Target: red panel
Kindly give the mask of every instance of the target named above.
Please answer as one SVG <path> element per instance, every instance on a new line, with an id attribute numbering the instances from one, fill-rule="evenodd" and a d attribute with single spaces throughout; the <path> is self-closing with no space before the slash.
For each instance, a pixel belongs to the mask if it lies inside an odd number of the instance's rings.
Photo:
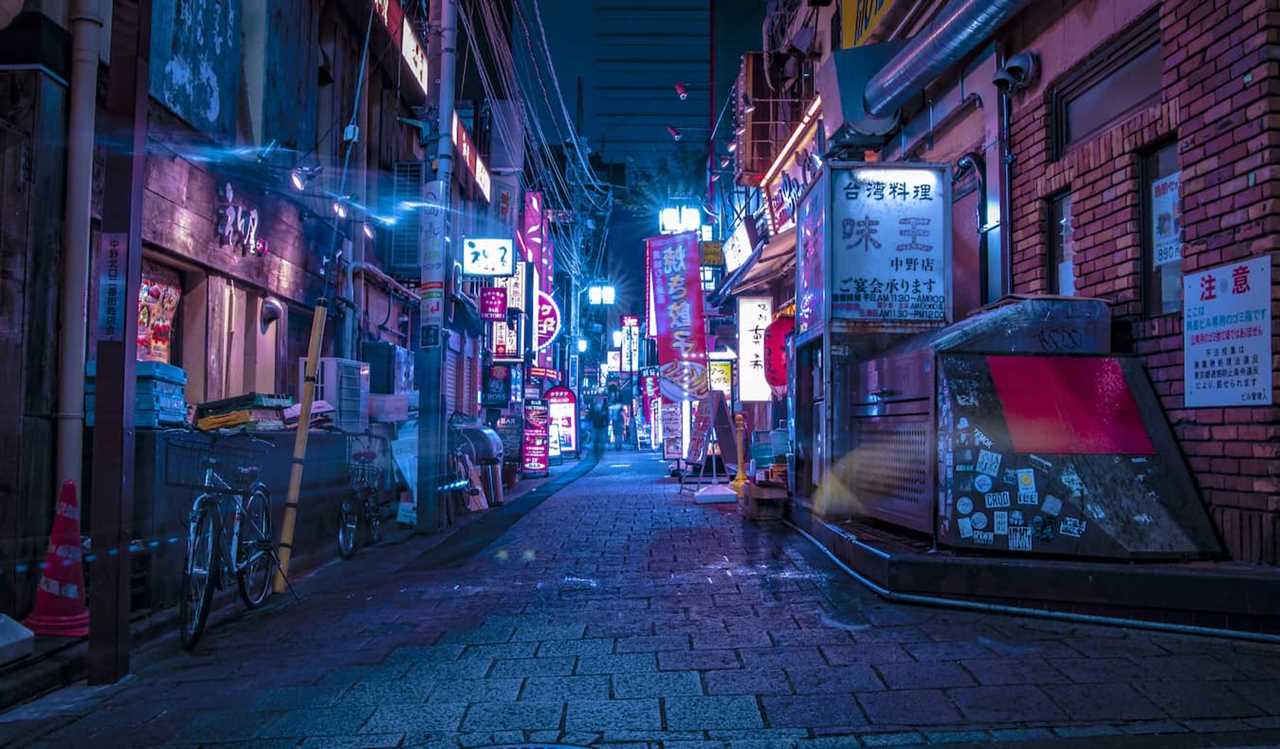
<path id="1" fill-rule="evenodd" d="M 1019 453 L 1096 454 L 1150 455 L 1155 452 L 1120 366 L 1114 358 L 1105 357 L 988 356 L 987 361 L 997 395 L 1000 399 L 1014 450 Z"/>

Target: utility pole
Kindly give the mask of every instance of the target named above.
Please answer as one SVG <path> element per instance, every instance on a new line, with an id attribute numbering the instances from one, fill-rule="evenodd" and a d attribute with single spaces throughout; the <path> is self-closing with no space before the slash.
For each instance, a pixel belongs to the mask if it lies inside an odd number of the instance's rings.
<path id="1" fill-rule="evenodd" d="M 129 673 L 130 563 L 134 487 L 137 302 L 140 282 L 142 198 L 148 126 L 151 0 L 115 0 L 104 134 L 114 147 L 107 149 L 102 220 L 96 267 L 99 300 L 96 389 L 96 422 L 93 435 L 92 498 L 90 525 L 95 561 L 89 586 L 91 626 L 88 656 L 88 683 L 107 684 L 118 681 Z"/>
<path id="2" fill-rule="evenodd" d="M 80 492 L 83 488 L 83 456 L 85 365 L 87 334 L 87 313 L 93 157 L 99 58 L 99 40 L 103 23 L 99 0 L 75 0 L 71 6 L 72 59 L 66 168 L 67 172 L 66 204 L 63 237 L 63 262 L 59 317 L 60 321 L 55 486 L 72 481 Z"/>
<path id="3" fill-rule="evenodd" d="M 438 138 L 435 179 L 428 185 L 425 201 L 429 204 L 424 216 L 428 226 L 425 246 L 420 248 L 421 279 L 423 292 L 420 310 L 419 348 L 415 355 L 415 372 L 419 393 L 417 496 L 417 532 L 426 534 L 443 526 L 438 488 L 443 472 L 447 437 L 441 381 L 443 369 L 443 331 L 448 233 L 453 151 L 452 128 L 454 104 L 457 18 L 456 0 L 442 0 L 439 5 L 441 34 L 438 94 Z"/>

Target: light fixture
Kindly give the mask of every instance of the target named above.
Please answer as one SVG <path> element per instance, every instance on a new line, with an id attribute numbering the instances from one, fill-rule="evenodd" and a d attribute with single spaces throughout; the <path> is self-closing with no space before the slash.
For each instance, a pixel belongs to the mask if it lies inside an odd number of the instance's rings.
<path id="1" fill-rule="evenodd" d="M 682 101 L 687 100 L 688 96 L 688 92 L 686 88 L 682 82 L 677 82 L 674 87 L 679 99 Z"/>
<path id="2" fill-rule="evenodd" d="M 616 299 L 616 290 L 612 285 L 602 284 L 594 284 L 588 288 L 588 297 L 590 305 L 611 305 L 615 303 Z"/>
<path id="3" fill-rule="evenodd" d="M 614 330 L 612 333 L 613 348 L 621 348 L 624 340 L 624 333 L 620 330 Z"/>
<path id="4" fill-rule="evenodd" d="M 577 341 L 577 348 L 578 352 L 582 353 L 588 351 L 588 344 L 587 340 L 583 338 L 579 338 Z"/>
<path id="5" fill-rule="evenodd" d="M 683 136 L 680 130 L 672 126 L 668 125 L 667 130 L 673 139 L 678 142 L 682 139 Z"/>
<path id="6" fill-rule="evenodd" d="M 721 158 L 720 163 L 721 168 L 726 168 L 731 164 L 731 159 L 727 156 Z"/>
<path id="7" fill-rule="evenodd" d="M 290 181 L 292 186 L 299 191 L 304 191 L 308 185 L 320 172 L 322 167 L 318 165 L 313 167 L 296 167 L 290 171 Z"/>
<path id="8" fill-rule="evenodd" d="M 366 223 L 363 226 L 363 230 L 366 237 L 371 240 L 375 238 L 375 234 L 373 229 L 370 224 Z"/>
<path id="9" fill-rule="evenodd" d="M 341 219 L 347 219 L 347 210 L 345 204 L 340 200 L 335 200 L 332 206 L 334 213 Z"/>
<path id="10" fill-rule="evenodd" d="M 743 94 L 743 112 L 748 114 L 754 112 L 756 107 L 754 102 L 750 96 Z"/>
<path id="11" fill-rule="evenodd" d="M 727 146 L 729 152 L 732 153 L 736 151 L 738 145 L 736 141 L 734 141 L 729 143 L 728 148 Z"/>

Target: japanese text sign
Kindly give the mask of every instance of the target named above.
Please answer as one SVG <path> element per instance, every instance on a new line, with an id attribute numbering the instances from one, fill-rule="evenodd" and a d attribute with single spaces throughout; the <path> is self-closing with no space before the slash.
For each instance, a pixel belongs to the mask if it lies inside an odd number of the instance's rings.
<path id="1" fill-rule="evenodd" d="M 521 322 L 518 320 L 512 323 L 508 323 L 504 321 L 495 321 L 492 325 L 490 340 L 491 351 L 495 360 L 523 361 L 523 339 Z"/>
<path id="2" fill-rule="evenodd" d="M 545 401 L 537 399 L 527 399 L 524 404 L 524 429 L 522 449 L 523 457 L 523 470 L 530 474 L 544 474 L 548 471 L 549 463 L 550 416 L 548 405 Z"/>
<path id="3" fill-rule="evenodd" d="M 549 346 L 555 340 L 561 329 L 561 315 L 559 307 L 552 296 L 539 289 L 536 293 L 536 306 L 537 310 L 534 351 L 541 351 Z"/>
<path id="4" fill-rule="evenodd" d="M 507 290 L 500 287 L 487 287 L 480 290 L 480 315 L 483 320 L 490 321 L 502 321 L 506 319 L 508 305 Z"/>
<path id="5" fill-rule="evenodd" d="M 662 393 L 670 400 L 702 399 L 709 392 L 702 292 L 699 266 L 700 256 L 696 232 L 677 234 L 646 239 L 652 286 Z"/>
<path id="6" fill-rule="evenodd" d="M 830 252 L 829 276 L 830 318 L 867 322 L 946 322 L 950 315 L 951 204 L 949 167 L 919 164 L 869 164 L 847 163 L 832 165 L 829 179 L 831 204 L 828 227 Z M 798 314 L 797 327 L 803 324 Z"/>
<path id="7" fill-rule="evenodd" d="M 773 396 L 765 375 L 765 332 L 772 320 L 772 300 L 768 297 L 738 297 L 738 304 L 739 400 L 743 402 L 769 402 Z"/>
<path id="8" fill-rule="evenodd" d="M 496 276 L 511 276 L 515 271 L 513 240 L 505 238 L 464 238 L 462 263 L 464 275 L 489 277 Z"/>
<path id="9" fill-rule="evenodd" d="M 577 420 L 576 397 L 570 389 L 562 386 L 548 390 L 544 396 L 547 403 L 551 422 L 559 426 L 559 444 L 563 451 L 572 453 L 577 451 Z"/>
<path id="10" fill-rule="evenodd" d="M 637 316 L 625 315 L 621 319 L 623 337 L 621 359 L 621 373 L 627 374 L 637 372 L 639 361 L 640 320 Z"/>
<path id="11" fill-rule="evenodd" d="M 1245 261 L 1239 261 L 1183 275 L 1184 336 L 1184 403 L 1187 408 L 1218 406 L 1272 405 L 1272 291 L 1270 257 L 1264 256 Z"/>

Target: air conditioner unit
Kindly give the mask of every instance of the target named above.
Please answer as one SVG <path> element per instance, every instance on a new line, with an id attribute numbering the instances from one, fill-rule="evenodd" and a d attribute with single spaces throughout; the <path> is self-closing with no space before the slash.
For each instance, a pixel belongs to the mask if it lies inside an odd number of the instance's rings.
<path id="1" fill-rule="evenodd" d="M 432 175 L 428 161 L 396 161 L 392 171 L 392 197 L 398 213 L 398 220 L 391 230 L 389 244 L 385 259 L 386 269 L 391 276 L 413 281 L 418 280 L 421 272 L 420 250 L 425 238 L 426 223 L 420 206 L 400 211 L 401 203 L 420 204 L 424 201 L 426 186 Z"/>
<path id="2" fill-rule="evenodd" d="M 369 363 L 333 357 L 321 357 L 317 365 L 315 399 L 325 401 L 334 408 L 334 425 L 345 432 L 364 432 L 368 430 L 369 414 L 370 372 Z M 302 391 L 307 361 L 303 357 L 299 362 L 299 395 Z"/>

